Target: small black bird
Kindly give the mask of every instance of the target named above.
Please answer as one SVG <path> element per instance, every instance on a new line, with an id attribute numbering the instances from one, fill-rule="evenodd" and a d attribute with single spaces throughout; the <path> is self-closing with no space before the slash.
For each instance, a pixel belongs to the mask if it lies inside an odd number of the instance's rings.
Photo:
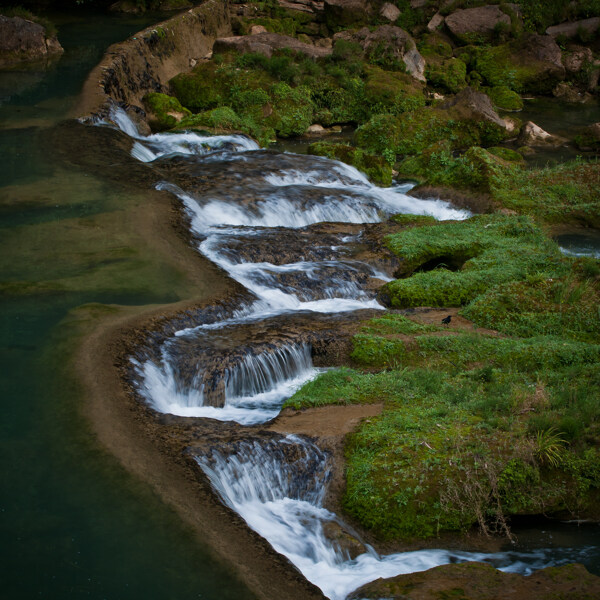
<path id="1" fill-rule="evenodd" d="M 441 320 L 442 324 L 446 325 L 450 324 L 452 316 L 450 315 L 449 315 Z"/>

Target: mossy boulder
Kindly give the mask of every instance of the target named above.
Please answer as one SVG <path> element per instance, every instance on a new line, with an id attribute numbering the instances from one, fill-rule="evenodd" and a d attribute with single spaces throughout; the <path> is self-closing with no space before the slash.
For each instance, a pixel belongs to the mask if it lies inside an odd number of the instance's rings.
<path id="1" fill-rule="evenodd" d="M 565 69 L 561 60 L 562 55 L 559 47 L 552 37 L 533 34 L 526 34 L 519 40 L 497 46 L 486 47 L 477 49 L 473 66 L 490 87 L 504 86 L 518 93 L 549 94 L 559 81 L 565 79 Z"/>
<path id="2" fill-rule="evenodd" d="M 423 85 L 407 74 L 400 72 L 385 71 L 378 67 L 369 66 L 366 70 L 367 77 L 364 87 L 364 95 L 367 102 L 372 106 L 376 106 L 380 112 L 388 112 L 394 114 L 416 110 L 425 106 L 425 97 L 423 91 Z"/>
<path id="3" fill-rule="evenodd" d="M 192 113 L 187 109 L 183 107 L 177 98 L 160 93 L 149 93 L 143 99 L 144 105 L 146 109 L 148 118 L 148 122 L 153 131 L 162 131 L 174 128 L 183 118 L 191 116 Z"/>
<path id="4" fill-rule="evenodd" d="M 495 145 L 509 136 L 511 132 L 506 123 L 495 112 L 488 97 L 467 87 L 455 98 L 441 107 L 431 107 L 402 114 L 398 116 L 381 114 L 375 116 L 355 131 L 355 144 L 373 154 L 393 153 L 398 156 L 415 155 L 440 140 L 448 140 L 451 150 L 466 149 L 472 146 L 480 146 Z"/>
<path id="5" fill-rule="evenodd" d="M 589 151 L 600 152 L 600 123 L 596 123 L 583 129 L 575 138 L 575 142 L 578 148 L 585 151 Z"/>
<path id="6" fill-rule="evenodd" d="M 466 76 L 467 74 L 467 68 L 464 62 L 457 58 L 450 58 L 438 62 L 428 61 L 425 74 L 428 81 L 432 86 L 437 87 L 452 93 L 456 93 L 467 86 Z"/>
<path id="7" fill-rule="evenodd" d="M 496 108 L 509 111 L 520 111 L 523 107 L 523 101 L 519 95 L 506 86 L 495 86 L 497 87 L 487 88 L 484 90 L 490 98 Z"/>
<path id="8" fill-rule="evenodd" d="M 269 95 L 271 99 L 271 113 L 263 120 L 267 126 L 273 128 L 279 137 L 288 137 L 302 135 L 313 122 L 313 113 L 314 107 L 311 100 L 311 92 L 305 85 L 293 88 L 285 83 L 281 82 L 273 85 L 269 90 Z"/>
<path id="9" fill-rule="evenodd" d="M 386 160 L 379 156 L 369 154 L 358 148 L 344 144 L 331 143 L 325 142 L 318 142 L 311 144 L 308 148 L 308 153 L 314 155 L 323 156 L 340 161 L 355 167 L 366 175 L 373 182 L 381 185 L 388 186 L 392 184 L 392 167 Z"/>

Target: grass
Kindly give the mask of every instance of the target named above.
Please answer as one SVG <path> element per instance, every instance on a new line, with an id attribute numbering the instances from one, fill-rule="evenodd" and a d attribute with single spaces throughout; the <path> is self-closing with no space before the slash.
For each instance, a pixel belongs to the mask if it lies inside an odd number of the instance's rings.
<path id="1" fill-rule="evenodd" d="M 400 308 L 415 306 L 462 306 L 494 286 L 511 281 L 519 281 L 533 275 L 556 277 L 564 274 L 569 269 L 557 246 L 528 217 L 490 216 L 476 216 L 466 221 L 413 228 L 387 237 L 386 244 L 402 261 L 400 268 L 408 277 L 390 282 L 381 289 L 380 296 L 389 306 Z M 450 270 L 453 266 L 459 270 Z"/>
<path id="2" fill-rule="evenodd" d="M 353 339 L 352 367 L 328 371 L 299 389 L 285 404 L 296 409 L 334 404 L 383 403 L 383 413 L 364 422 L 346 440 L 347 475 L 343 505 L 348 516 L 383 540 L 430 538 L 444 531 L 464 532 L 477 524 L 483 532 L 509 534 L 510 515 L 543 514 L 597 518 L 600 495 L 600 333 L 599 261 L 565 258 L 531 218 L 514 216 L 479 216 L 464 222 L 435 224 L 401 215 L 396 220 L 410 227 L 387 238 L 387 244 L 403 261 L 399 269 L 408 276 L 385 285 L 398 305 L 465 304 L 461 312 L 475 323 L 473 330 L 450 325 L 420 323 L 399 312 L 389 312 L 368 321 Z M 500 333 L 475 330 L 475 326 L 497 329 Z"/>

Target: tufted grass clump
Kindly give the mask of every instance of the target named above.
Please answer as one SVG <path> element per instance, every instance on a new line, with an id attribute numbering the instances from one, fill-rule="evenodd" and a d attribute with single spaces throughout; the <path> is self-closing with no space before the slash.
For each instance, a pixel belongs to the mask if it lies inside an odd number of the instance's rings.
<path id="1" fill-rule="evenodd" d="M 489 217 L 481 215 L 459 223 L 448 223 L 411 229 L 386 237 L 386 244 L 402 261 L 400 270 L 410 276 L 390 282 L 381 289 L 380 298 L 390 306 L 400 308 L 415 306 L 462 306 L 494 286 L 512 281 L 519 281 L 536 274 L 554 278 L 565 274 L 568 267 L 558 248 L 530 218 L 494 215 Z"/>

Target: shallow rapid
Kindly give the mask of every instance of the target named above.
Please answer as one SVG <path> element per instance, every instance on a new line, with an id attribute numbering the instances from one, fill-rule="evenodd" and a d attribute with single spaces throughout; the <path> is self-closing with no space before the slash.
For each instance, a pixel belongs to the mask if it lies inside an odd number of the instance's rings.
<path id="1" fill-rule="evenodd" d="M 327 319 L 362 309 L 379 310 L 374 283 L 389 280 L 392 276 L 377 262 L 356 259 L 351 247 L 361 243 L 364 223 L 379 223 L 395 213 L 427 214 L 439 219 L 466 219 L 470 214 L 438 199 L 424 200 L 408 197 L 409 185 L 378 188 L 356 169 L 330 159 L 261 150 L 252 140 L 240 135 L 205 136 L 190 132 L 141 136 L 124 112 L 116 108 L 110 121 L 133 139 L 132 156 L 156 169 L 159 189 L 175 195 L 184 205 L 199 251 L 247 290 L 235 307 L 222 307 L 173 334 L 151 358 L 133 360 L 139 393 L 155 411 L 187 417 L 203 417 L 252 425 L 275 418 L 286 398 L 318 373 L 311 360 L 312 327 L 304 338 L 296 336 L 293 322 L 314 323 L 314 330 L 327 325 Z M 329 456 L 307 439 L 291 436 L 266 442 L 242 442 L 194 457 L 223 501 L 333 600 L 343 600 L 351 591 L 373 579 L 424 570 L 441 564 L 472 560 L 487 561 L 504 570 L 525 573 L 558 562 L 544 550 L 490 554 L 427 550 L 380 556 L 323 504 L 330 472 Z M 326 534 L 333 523 L 362 549 L 353 555 Z M 563 552 L 563 563 L 577 558 L 577 553 Z M 318 228 L 328 223 L 333 224 L 325 236 Z"/>

